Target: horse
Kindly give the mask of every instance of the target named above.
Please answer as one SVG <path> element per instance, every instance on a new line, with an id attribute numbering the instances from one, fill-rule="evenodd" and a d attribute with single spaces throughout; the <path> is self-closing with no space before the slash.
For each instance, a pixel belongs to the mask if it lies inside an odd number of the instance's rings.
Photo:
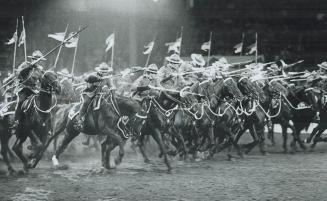
<path id="1" fill-rule="evenodd" d="M 169 128 L 172 126 L 175 113 L 179 104 L 183 104 L 180 101 L 180 95 L 176 93 L 168 93 L 162 90 L 159 95 L 160 96 L 144 99 L 143 103 L 144 107 L 143 111 L 140 116 L 145 120 L 142 127 L 141 126 L 140 135 L 138 141 L 138 145 L 145 162 L 148 163 L 150 161 L 145 152 L 144 141 L 146 136 L 152 136 L 157 143 L 159 147 L 160 151 L 159 157 L 163 156 L 165 164 L 167 168 L 168 173 L 170 173 L 172 169 L 168 158 L 167 152 L 164 141 L 168 139 L 165 137 L 165 133 L 170 133 Z M 179 138 L 180 136 L 175 135 Z"/>
<path id="2" fill-rule="evenodd" d="M 101 141 L 101 153 L 102 169 L 111 170 L 110 161 L 110 153 L 118 144 L 119 148 L 119 154 L 115 160 L 115 165 L 119 165 L 122 161 L 124 154 L 124 145 L 129 136 L 122 128 L 122 116 L 126 115 L 131 117 L 136 114 L 139 109 L 138 104 L 130 99 L 124 99 L 121 97 L 117 97 L 119 108 L 116 108 L 113 102 L 114 96 L 112 93 L 102 93 L 96 95 L 87 109 L 83 128 L 82 132 L 88 135 L 98 135 L 106 137 Z M 66 129 L 66 134 L 65 136 L 52 158 L 53 165 L 58 168 L 59 164 L 59 160 L 60 155 L 71 141 L 81 133 L 76 127 L 76 115 L 72 118 L 67 118 L 67 124 L 64 122 L 55 129 L 57 131 L 54 135 L 59 134 L 64 129 Z M 96 108 L 91 106 L 96 105 Z"/>
<path id="3" fill-rule="evenodd" d="M 327 142 L 327 138 L 322 138 L 321 136 L 323 133 L 327 128 L 327 101 L 325 88 L 327 86 L 325 85 L 320 88 L 313 87 L 306 89 L 309 93 L 310 92 L 309 96 L 311 97 L 312 108 L 315 112 L 319 112 L 319 120 L 318 124 L 313 130 L 309 137 L 304 141 L 307 143 L 311 143 L 312 140 L 313 142 L 310 147 L 312 151 L 313 150 L 318 142 Z"/>
<path id="4" fill-rule="evenodd" d="M 202 86 L 202 93 L 205 94 L 208 100 L 204 109 L 204 113 L 206 114 L 206 117 L 209 121 L 210 125 L 202 124 L 199 125 L 203 126 L 208 127 L 212 129 L 213 134 L 211 143 L 209 143 L 210 147 L 209 152 L 209 158 L 212 158 L 215 154 L 232 145 L 236 148 L 239 155 L 242 155 L 240 148 L 234 141 L 234 132 L 232 128 L 235 123 L 235 118 L 238 109 L 233 108 L 235 105 L 244 98 L 242 93 L 239 90 L 236 83 L 232 77 L 227 77 L 222 75 L 222 79 L 218 79 L 213 82 L 212 83 L 208 82 L 207 86 Z M 227 157 L 231 158 L 230 153 Z M 223 113 L 219 114 L 222 109 Z M 204 127 L 199 127 L 204 130 Z"/>
<path id="5" fill-rule="evenodd" d="M 249 153 L 255 146 L 259 144 L 260 151 L 264 156 L 266 153 L 264 142 L 264 135 L 265 119 L 266 117 L 262 110 L 263 109 L 258 108 L 258 102 L 265 100 L 265 96 L 260 87 L 258 87 L 258 83 L 252 81 L 246 77 L 241 77 L 238 81 L 238 86 L 243 94 L 246 98 L 240 103 L 243 109 L 243 113 L 241 116 L 242 120 L 244 123 L 243 128 L 236 135 L 235 140 L 237 144 L 240 138 L 248 129 L 253 139 L 253 142 L 244 145 L 241 147 L 246 148 L 245 153 Z"/>
<path id="6" fill-rule="evenodd" d="M 42 152 L 43 148 L 46 143 L 49 134 L 51 134 L 52 123 L 51 122 L 51 116 L 50 111 L 55 107 L 56 103 L 53 99 L 53 93 L 59 94 L 61 90 L 61 87 L 56 74 L 52 71 L 45 71 L 41 78 L 41 84 L 40 88 L 39 93 L 31 96 L 27 99 L 23 105 L 25 112 L 17 129 L 16 136 L 16 140 L 12 148 L 15 153 L 23 163 L 23 171 L 27 173 L 28 169 L 35 168 L 38 162 L 42 156 Z M 31 140 L 33 145 L 33 153 L 29 156 L 30 160 L 28 160 L 23 152 L 23 144 L 26 140 L 28 136 Z M 11 169 L 10 171 L 12 172 L 15 170 Z"/>

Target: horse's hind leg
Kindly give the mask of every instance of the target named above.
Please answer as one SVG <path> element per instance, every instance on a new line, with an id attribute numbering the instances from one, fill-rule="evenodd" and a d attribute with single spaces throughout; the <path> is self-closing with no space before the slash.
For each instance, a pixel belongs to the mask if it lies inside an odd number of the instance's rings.
<path id="1" fill-rule="evenodd" d="M 69 130 L 67 130 L 66 135 L 65 134 L 64 138 L 58 148 L 55 152 L 55 155 L 53 155 L 52 160 L 54 166 L 58 166 L 59 164 L 58 159 L 60 155 L 67 147 L 72 140 L 79 135 L 79 131 L 77 131 L 73 129 Z"/>
<path id="2" fill-rule="evenodd" d="M 10 149 L 8 145 L 10 137 L 9 133 L 7 132 L 2 132 L 4 133 L 0 134 L 1 147 L 1 154 L 5 163 L 6 163 L 8 170 L 10 175 L 14 173 L 15 171 L 11 165 L 9 161 L 8 154 L 9 152 L 10 154 Z"/>

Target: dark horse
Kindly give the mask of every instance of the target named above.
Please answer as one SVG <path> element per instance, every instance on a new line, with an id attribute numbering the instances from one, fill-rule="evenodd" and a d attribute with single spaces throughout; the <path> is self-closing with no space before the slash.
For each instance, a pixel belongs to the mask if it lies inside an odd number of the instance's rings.
<path id="1" fill-rule="evenodd" d="M 88 135 L 98 135 L 105 136 L 101 143 L 102 168 L 110 169 L 110 153 L 118 144 L 119 148 L 119 156 L 115 160 L 116 165 L 120 164 L 124 155 L 124 145 L 128 137 L 128 133 L 124 133 L 121 115 L 126 115 L 132 117 L 139 110 L 137 102 L 123 97 L 117 97 L 117 100 L 119 108 L 116 108 L 113 103 L 113 94 L 109 93 L 99 94 L 95 96 L 87 110 L 84 123 L 84 127 L 82 132 Z M 60 165 L 58 159 L 60 155 L 71 141 L 80 134 L 80 131 L 76 129 L 75 125 L 76 123 L 76 116 L 71 119 L 68 118 L 65 114 L 66 120 L 59 123 L 55 129 L 55 136 L 62 132 L 65 128 L 67 133 L 52 158 L 53 164 L 56 166 Z M 96 109 L 91 105 L 97 105 L 98 109 Z"/>
<path id="2" fill-rule="evenodd" d="M 246 154 L 250 152 L 257 144 L 259 144 L 259 148 L 262 154 L 267 154 L 264 145 L 264 129 L 266 116 L 263 112 L 261 108 L 257 107 L 259 102 L 265 101 L 266 99 L 262 90 L 259 86 L 258 83 L 250 81 L 247 77 L 241 77 L 238 81 L 238 86 L 246 98 L 242 101 L 241 105 L 243 109 L 242 117 L 244 124 L 243 129 L 238 132 L 235 141 L 238 142 L 240 138 L 245 132 L 248 129 L 254 141 L 248 144 L 242 146 L 247 149 L 244 150 Z"/>
<path id="3" fill-rule="evenodd" d="M 45 71 L 41 79 L 41 87 L 39 93 L 28 98 L 29 104 L 22 104 L 28 106 L 24 108 L 25 112 L 19 125 L 17 129 L 16 140 L 13 146 L 13 150 L 23 163 L 23 167 L 24 171 L 28 171 L 29 168 L 35 168 L 42 155 L 42 151 L 46 143 L 48 135 L 51 134 L 51 116 L 50 112 L 56 103 L 53 103 L 53 93 L 60 93 L 61 87 L 57 79 L 57 75 L 51 71 Z M 8 122 L 12 116 L 7 116 L 5 120 L 7 124 L 4 124 L 7 132 L 1 133 L 1 140 L 4 150 L 1 152 L 3 156 L 7 155 L 8 151 L 8 141 L 10 137 L 8 132 Z M 33 153 L 28 157 L 32 160 L 28 160 L 23 151 L 23 144 L 26 140 L 28 136 L 30 138 L 33 145 Z M 3 157 L 8 167 L 9 172 L 13 174 L 14 170 L 10 164 L 7 157 Z"/>

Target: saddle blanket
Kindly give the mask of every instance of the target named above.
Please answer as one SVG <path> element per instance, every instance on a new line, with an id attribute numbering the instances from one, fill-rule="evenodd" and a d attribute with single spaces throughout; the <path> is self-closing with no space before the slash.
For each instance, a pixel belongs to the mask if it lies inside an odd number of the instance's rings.
<path id="1" fill-rule="evenodd" d="M 15 110 L 15 108 L 16 107 L 12 106 L 16 104 L 16 101 L 11 101 L 13 102 L 4 103 L 0 104 L 0 117 L 2 118 L 7 115 L 14 114 L 15 112 L 14 108 Z"/>
<path id="2" fill-rule="evenodd" d="M 77 114 L 79 114 L 80 109 L 82 104 L 80 103 L 74 103 L 70 110 L 69 111 L 68 116 L 71 121 Z"/>

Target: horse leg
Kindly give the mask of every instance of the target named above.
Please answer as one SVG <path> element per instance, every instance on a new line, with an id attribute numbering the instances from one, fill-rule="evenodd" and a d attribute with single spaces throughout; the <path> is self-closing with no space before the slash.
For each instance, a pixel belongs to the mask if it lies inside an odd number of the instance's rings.
<path id="1" fill-rule="evenodd" d="M 145 136 L 146 135 L 142 134 L 141 135 L 138 139 L 138 140 L 137 144 L 143 157 L 144 161 L 144 163 L 150 163 L 150 161 L 147 155 L 146 156 L 145 147 Z"/>
<path id="2" fill-rule="evenodd" d="M 257 132 L 255 128 L 255 125 L 254 124 L 250 126 L 249 131 L 253 139 L 253 142 L 248 144 L 247 146 L 247 150 L 244 152 L 247 154 L 257 145 L 259 144 L 259 138 Z"/>
<path id="3" fill-rule="evenodd" d="M 107 151 L 108 137 L 102 141 L 101 144 L 101 157 L 102 167 L 108 169 L 109 169 L 109 164 L 108 160 Z"/>
<path id="4" fill-rule="evenodd" d="M 168 169 L 168 172 L 171 172 L 171 168 L 172 170 L 170 163 L 168 159 L 168 154 L 167 156 L 166 150 L 164 146 L 164 144 L 161 137 L 160 131 L 156 128 L 154 128 L 152 134 L 152 135 L 154 139 L 157 143 L 164 158 L 164 161 Z"/>
<path id="5" fill-rule="evenodd" d="M 313 143 L 310 147 L 311 151 L 313 150 L 318 142 L 324 141 L 321 137 L 322 133 L 326 130 L 326 128 L 322 128 L 321 126 L 321 128 L 315 136 L 313 140 Z"/>
<path id="6" fill-rule="evenodd" d="M 267 120 L 268 135 L 268 139 L 270 139 L 272 147 L 273 146 L 275 146 L 276 145 L 274 135 L 274 125 L 271 120 Z"/>
<path id="7" fill-rule="evenodd" d="M 23 164 L 23 169 L 26 173 L 28 170 L 28 161 L 23 152 L 23 143 L 26 141 L 27 137 L 28 136 L 19 137 L 23 134 L 20 134 L 16 135 L 17 138 L 12 148 L 17 156 L 19 157 Z"/>
<path id="8" fill-rule="evenodd" d="M 184 160 L 187 160 L 188 156 L 187 158 L 188 153 L 184 138 L 182 134 L 182 133 L 181 129 L 177 130 L 174 126 L 172 129 L 172 133 L 175 138 L 177 138 L 177 139 L 182 145 L 183 151 L 184 157 L 183 155 Z"/>
<path id="9" fill-rule="evenodd" d="M 318 133 L 321 128 L 321 126 L 319 123 L 313 130 L 309 137 L 304 141 L 307 143 L 311 143 L 311 141 L 316 134 Z"/>
<path id="10" fill-rule="evenodd" d="M 8 145 L 10 137 L 9 133 L 8 132 L 4 132 L 0 135 L 1 147 L 1 154 L 5 163 L 6 163 L 7 167 L 8 170 L 10 175 L 12 175 L 15 171 L 11 165 L 10 161 L 9 163 L 8 153 L 10 153 L 10 149 Z"/>
<path id="11" fill-rule="evenodd" d="M 124 149 L 125 142 L 123 140 L 118 134 L 116 134 L 115 130 L 114 130 L 110 128 L 107 127 L 105 128 L 103 133 L 108 134 L 109 134 L 111 139 L 116 143 L 118 144 L 119 148 L 119 153 L 117 157 L 115 159 L 115 165 L 119 165 L 122 161 L 124 154 L 125 154 Z"/>
<path id="12" fill-rule="evenodd" d="M 287 153 L 288 152 L 287 141 L 288 136 L 287 135 L 287 127 L 285 125 L 281 125 L 282 130 L 283 142 L 283 147 L 284 153 Z"/>
<path id="13" fill-rule="evenodd" d="M 60 155 L 67 147 L 72 140 L 79 135 L 79 131 L 78 131 L 74 129 L 69 129 L 68 131 L 67 129 L 66 136 L 65 134 L 64 138 L 58 148 L 55 152 L 55 155 L 53 155 L 52 160 L 54 166 L 59 166 L 59 163 L 58 159 Z"/>
<path id="14" fill-rule="evenodd" d="M 294 137 L 296 141 L 297 142 L 298 142 L 302 150 L 304 151 L 308 148 L 304 145 L 304 143 L 300 136 L 300 132 L 301 132 L 300 128 L 294 126 L 294 132 L 295 130 L 294 135 Z"/>

